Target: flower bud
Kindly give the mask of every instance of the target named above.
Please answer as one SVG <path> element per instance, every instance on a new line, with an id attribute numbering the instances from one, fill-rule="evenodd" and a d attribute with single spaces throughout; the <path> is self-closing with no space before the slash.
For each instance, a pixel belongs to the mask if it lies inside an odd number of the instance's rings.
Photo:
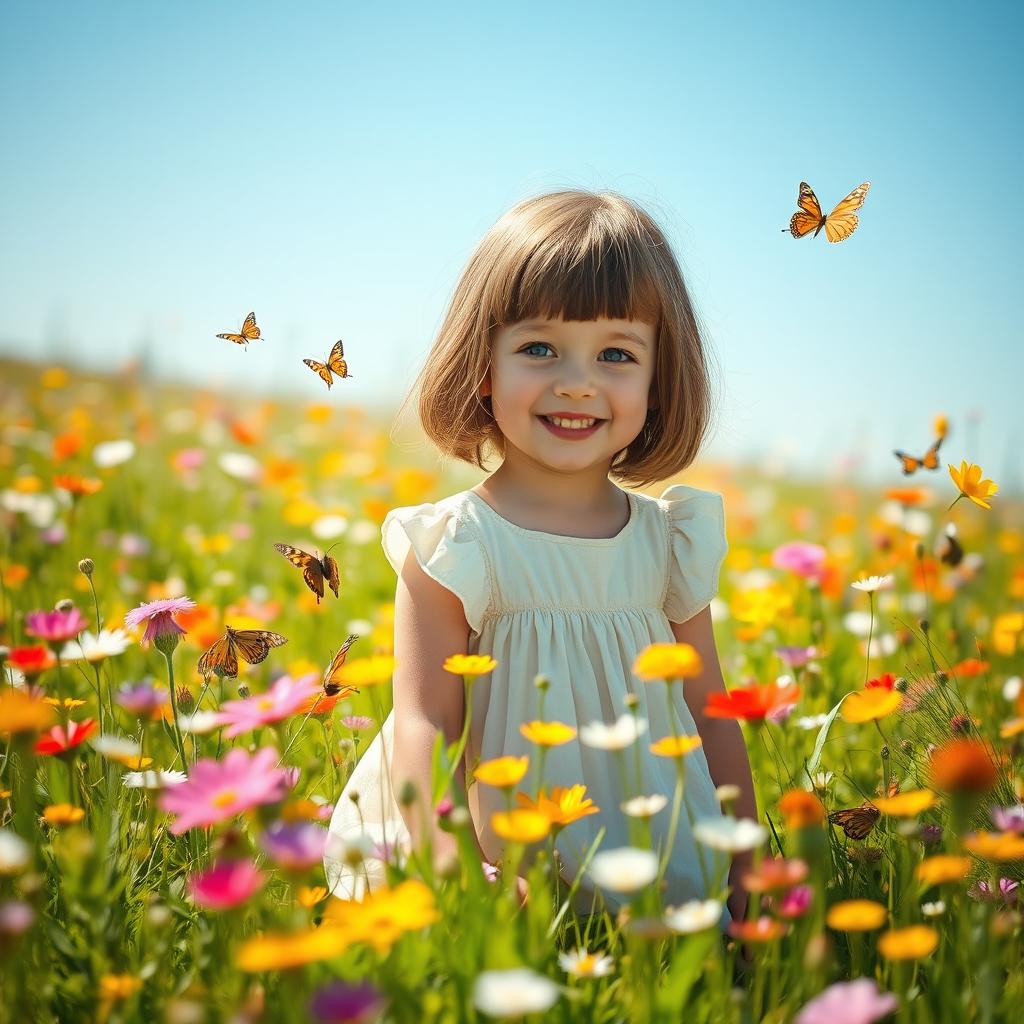
<path id="1" fill-rule="evenodd" d="M 88 578 L 91 579 L 95 568 L 94 561 L 90 558 L 82 558 L 78 564 L 78 568 L 81 573 Z"/>
<path id="2" fill-rule="evenodd" d="M 883 744 L 880 751 L 880 755 L 883 760 L 889 759 L 890 755 L 890 750 L 888 744 Z"/>
<path id="3" fill-rule="evenodd" d="M 935 678 L 938 683 L 942 685 L 946 684 L 950 678 L 945 672 L 939 671 L 935 673 Z"/>
<path id="4" fill-rule="evenodd" d="M 908 756 L 913 754 L 914 747 L 912 742 L 906 738 L 900 741 L 901 751 Z"/>
<path id="5" fill-rule="evenodd" d="M 919 625 L 923 633 L 928 634 L 930 630 L 930 622 L 926 617 L 920 620 Z"/>
<path id="6" fill-rule="evenodd" d="M 349 794 L 349 798 L 352 803 L 358 805 L 360 799 L 360 795 L 358 791 L 353 789 Z"/>
<path id="7" fill-rule="evenodd" d="M 64 613 L 70 612 L 74 607 L 74 602 L 70 599 L 65 598 L 58 601 L 55 605 L 55 610 Z"/>
<path id="8" fill-rule="evenodd" d="M 154 645 L 161 654 L 170 659 L 179 642 L 179 633 L 175 631 L 167 631 L 158 634 L 153 641 Z"/>
<path id="9" fill-rule="evenodd" d="M 908 680 L 904 677 L 897 677 L 893 684 L 893 689 L 901 693 L 906 693 L 909 687 Z"/>
<path id="10" fill-rule="evenodd" d="M 195 702 L 194 696 L 191 691 L 187 686 L 182 685 L 177 687 L 177 700 L 179 711 L 189 715 L 194 710 Z"/>
<path id="11" fill-rule="evenodd" d="M 471 819 L 468 808 L 458 805 L 452 809 L 448 817 L 448 823 L 452 829 L 460 829 L 465 827 L 470 823 Z"/>
<path id="12" fill-rule="evenodd" d="M 247 699 L 251 695 L 248 686 L 244 683 L 238 683 L 237 690 L 238 694 L 241 699 Z"/>
<path id="13" fill-rule="evenodd" d="M 639 696 L 631 692 L 624 697 L 623 702 L 627 709 L 632 710 L 638 706 L 639 702 Z"/>

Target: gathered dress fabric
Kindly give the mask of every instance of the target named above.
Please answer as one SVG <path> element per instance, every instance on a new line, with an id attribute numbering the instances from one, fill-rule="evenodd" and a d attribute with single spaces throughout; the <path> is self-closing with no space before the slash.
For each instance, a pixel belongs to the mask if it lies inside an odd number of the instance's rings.
<path id="1" fill-rule="evenodd" d="M 664 682 L 642 682 L 631 673 L 635 658 L 648 644 L 676 642 L 669 622 L 683 623 L 708 605 L 717 592 L 720 567 L 727 551 L 722 496 L 713 492 L 675 484 L 657 498 L 627 491 L 630 519 L 614 538 L 580 538 L 524 529 L 501 516 L 484 498 L 469 489 L 436 502 L 391 510 L 382 524 L 382 546 L 397 575 L 411 549 L 423 571 L 460 598 L 471 631 L 467 653 L 492 655 L 498 667 L 473 681 L 471 722 L 465 765 L 506 755 L 529 755 L 530 768 L 516 789 L 533 796 L 540 787 L 583 785 L 600 811 L 564 827 L 556 841 L 566 882 L 571 882 L 601 827 L 605 829 L 600 851 L 630 845 L 629 820 L 619 806 L 632 795 L 665 794 L 670 804 L 651 819 L 653 849 L 665 848 L 676 777 L 675 760 L 650 753 L 649 744 L 676 731 L 696 736 L 696 727 L 679 682 L 671 688 L 677 727 L 672 730 Z M 395 719 L 392 711 L 357 763 L 333 812 L 325 864 L 328 883 L 334 895 L 352 900 L 384 883 L 383 863 L 372 857 L 355 866 L 343 852 L 360 835 L 391 848 L 411 842 L 389 778 Z M 624 793 L 618 760 L 624 758 L 632 781 L 636 752 L 595 749 L 575 740 L 546 749 L 543 781 L 536 777 L 540 750 L 520 733 L 520 725 L 540 718 L 536 675 L 549 677 L 542 718 L 578 728 L 597 721 L 612 725 L 626 710 L 625 699 L 632 692 L 639 700 L 637 714 L 650 724 L 639 740 L 642 786 Z M 664 902 L 675 905 L 707 896 L 699 857 L 710 878 L 716 868 L 713 854 L 696 842 L 683 808 L 665 876 Z M 482 850 L 493 863 L 502 857 L 504 842 L 490 827 L 492 813 L 507 808 L 503 790 L 474 782 L 468 788 L 469 811 Z M 722 814 L 702 746 L 686 756 L 685 793 L 693 821 Z M 584 873 L 575 906 L 584 914 L 595 910 L 596 884 Z M 623 897 L 600 889 L 608 909 L 617 910 Z"/>

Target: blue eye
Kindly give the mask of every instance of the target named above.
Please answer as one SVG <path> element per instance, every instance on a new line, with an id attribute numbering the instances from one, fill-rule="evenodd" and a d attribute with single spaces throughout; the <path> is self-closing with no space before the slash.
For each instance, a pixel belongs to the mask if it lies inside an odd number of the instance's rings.
<path id="1" fill-rule="evenodd" d="M 604 360 L 616 363 L 631 361 L 635 361 L 633 357 L 623 349 L 617 348 L 609 348 L 602 351 L 605 352 L 615 352 L 626 358 L 622 359 Z M 531 349 L 540 348 L 550 348 L 549 344 L 545 342 L 532 342 L 519 351 L 527 355 Z"/>

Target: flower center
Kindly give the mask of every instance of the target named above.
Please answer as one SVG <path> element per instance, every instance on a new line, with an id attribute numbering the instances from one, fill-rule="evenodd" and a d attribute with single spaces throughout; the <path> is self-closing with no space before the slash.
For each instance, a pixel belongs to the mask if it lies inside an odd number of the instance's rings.
<path id="1" fill-rule="evenodd" d="M 235 790 L 231 789 L 227 789 L 222 791 L 213 798 L 212 805 L 218 808 L 224 808 L 229 806 L 235 802 L 237 798 L 237 794 Z"/>

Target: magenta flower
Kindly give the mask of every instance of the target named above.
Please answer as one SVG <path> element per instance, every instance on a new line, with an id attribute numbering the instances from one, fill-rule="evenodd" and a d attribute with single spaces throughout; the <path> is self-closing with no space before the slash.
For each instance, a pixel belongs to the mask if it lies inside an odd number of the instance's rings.
<path id="1" fill-rule="evenodd" d="M 146 622 L 146 629 L 142 639 L 143 643 L 168 635 L 184 635 L 186 631 L 180 627 L 173 618 L 174 614 L 188 610 L 195 607 L 195 602 L 185 596 L 180 598 L 163 599 L 141 604 L 127 613 L 124 621 L 126 626 L 134 628 Z"/>
<path id="2" fill-rule="evenodd" d="M 775 653 L 791 668 L 799 668 L 804 666 L 813 658 L 817 656 L 817 650 L 815 646 L 805 646 L 784 645 L 775 648 Z"/>
<path id="3" fill-rule="evenodd" d="M 967 894 L 973 899 L 983 901 L 994 901 L 1000 897 L 1006 904 L 1012 904 L 1017 901 L 1018 895 L 1019 882 L 1002 876 L 999 880 L 999 897 L 994 896 L 990 884 L 985 880 L 978 880 L 967 890 Z"/>
<path id="4" fill-rule="evenodd" d="M 866 978 L 860 978 L 853 981 L 836 983 L 805 1005 L 795 1019 L 794 1024 L 871 1024 L 895 1010 L 898 1004 L 897 998 L 892 994 L 879 991 L 874 980 Z"/>
<path id="5" fill-rule="evenodd" d="M 227 701 L 221 707 L 218 722 L 229 726 L 223 734 L 228 739 L 256 728 L 280 721 L 296 713 L 320 687 L 318 674 L 312 673 L 295 680 L 286 675 L 279 677 L 265 693 L 242 699 Z"/>
<path id="6" fill-rule="evenodd" d="M 212 910 L 223 910 L 232 908 L 246 901 L 263 886 L 266 877 L 255 866 L 251 860 L 224 860 L 205 871 L 191 875 L 188 880 L 188 889 L 193 902 L 202 907 Z"/>
<path id="7" fill-rule="evenodd" d="M 148 681 L 144 681 L 136 684 L 124 683 L 119 689 L 115 699 L 118 704 L 136 716 L 154 716 L 160 713 L 161 709 L 169 703 L 169 691 L 164 688 L 157 687 Z"/>
<path id="8" fill-rule="evenodd" d="M 779 568 L 789 570 L 806 579 L 821 579 L 822 568 L 826 555 L 826 549 L 820 545 L 799 541 L 795 541 L 781 545 L 772 552 L 772 564 Z"/>
<path id="9" fill-rule="evenodd" d="M 186 781 L 162 792 L 159 802 L 160 809 L 179 816 L 169 829 L 173 834 L 180 834 L 196 826 L 211 826 L 261 804 L 275 803 L 283 798 L 289 787 L 289 774 L 275 766 L 279 756 L 277 749 L 265 746 L 252 755 L 242 748 L 231 749 L 222 761 L 202 759 L 193 766 Z"/>
<path id="10" fill-rule="evenodd" d="M 788 890 L 779 901 L 778 913 L 783 917 L 790 919 L 801 917 L 809 910 L 813 899 L 814 891 L 812 886 L 806 885 L 797 885 Z"/>
<path id="11" fill-rule="evenodd" d="M 316 992 L 310 1001 L 309 1008 L 312 1017 L 322 1024 L 365 1024 L 381 1014 L 386 1005 L 386 999 L 371 983 L 363 982 L 353 986 L 337 981 Z"/>
<path id="12" fill-rule="evenodd" d="M 304 871 L 319 864 L 322 860 L 328 839 L 328 831 L 323 826 L 308 822 L 287 823 L 279 822 L 264 831 L 260 837 L 260 843 L 263 849 L 274 862 L 287 869 L 298 871 Z"/>
<path id="13" fill-rule="evenodd" d="M 89 624 L 78 608 L 73 607 L 68 611 L 38 611 L 25 615 L 25 631 L 30 635 L 43 640 L 53 645 L 62 645 L 78 636 Z"/>
<path id="14" fill-rule="evenodd" d="M 1024 833 L 1024 804 L 1018 804 L 1005 807 L 992 807 L 989 812 L 995 826 L 1001 831 L 1007 832 Z"/>

